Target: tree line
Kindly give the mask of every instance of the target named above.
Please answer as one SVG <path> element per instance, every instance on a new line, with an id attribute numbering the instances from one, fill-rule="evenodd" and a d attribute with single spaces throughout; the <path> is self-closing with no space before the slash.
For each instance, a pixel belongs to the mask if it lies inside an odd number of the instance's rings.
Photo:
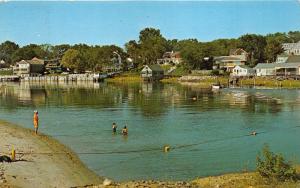
<path id="1" fill-rule="evenodd" d="M 151 28 L 146 28 L 139 32 L 139 40 L 131 40 L 125 44 L 125 49 L 115 45 L 106 45 L 102 46 L 98 45 L 77 44 L 73 45 L 65 44 L 58 45 L 42 44 L 43 45 L 31 44 L 21 47 L 15 43 L 10 41 L 6 41 L 0 44 L 0 58 L 9 64 L 13 64 L 23 59 L 31 59 L 35 57 L 43 59 L 61 59 L 62 65 L 73 70 L 80 72 L 87 70 L 94 71 L 101 71 L 104 66 L 112 65 L 117 58 L 117 55 L 120 55 L 125 65 L 128 62 L 123 60 L 129 57 L 132 59 L 134 66 L 138 68 L 146 64 L 154 64 L 158 58 L 161 58 L 165 51 L 179 51 L 184 62 L 182 66 L 188 70 L 195 69 L 210 69 L 212 66 L 212 57 L 217 56 L 224 56 L 229 54 L 230 49 L 242 48 L 249 53 L 249 60 L 247 64 L 252 67 L 259 63 L 274 62 L 277 55 L 283 52 L 281 44 L 288 42 L 296 42 L 300 40 L 300 31 L 291 31 L 287 33 L 277 33 L 264 35 L 250 34 L 243 35 L 238 38 L 228 39 L 219 39 L 208 42 L 202 42 L 195 39 L 187 39 L 183 40 L 171 39 L 166 39 L 161 33 L 159 29 Z M 209 57 L 208 59 L 204 57 Z"/>

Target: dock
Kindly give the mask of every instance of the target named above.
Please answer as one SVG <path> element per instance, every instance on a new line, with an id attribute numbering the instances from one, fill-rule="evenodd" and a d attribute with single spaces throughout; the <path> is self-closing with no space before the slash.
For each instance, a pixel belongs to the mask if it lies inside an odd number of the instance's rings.
<path id="1" fill-rule="evenodd" d="M 3 75 L 5 76 L 0 76 L 0 82 L 13 82 L 11 81 L 16 82 L 20 81 L 20 77 L 15 75 Z"/>

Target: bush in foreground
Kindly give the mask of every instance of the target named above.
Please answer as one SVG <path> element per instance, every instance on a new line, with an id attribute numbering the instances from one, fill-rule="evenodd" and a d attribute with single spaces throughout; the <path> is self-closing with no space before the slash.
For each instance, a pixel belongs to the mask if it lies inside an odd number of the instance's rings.
<path id="1" fill-rule="evenodd" d="M 280 154 L 276 154 L 270 151 L 270 150 L 267 144 L 263 147 L 262 154 L 262 158 L 260 154 L 257 157 L 257 170 L 262 177 L 265 177 L 271 179 L 275 179 L 280 181 L 291 180 L 296 180 L 297 178 L 296 170 L 292 166 L 290 162 L 286 162 L 282 155 Z"/>

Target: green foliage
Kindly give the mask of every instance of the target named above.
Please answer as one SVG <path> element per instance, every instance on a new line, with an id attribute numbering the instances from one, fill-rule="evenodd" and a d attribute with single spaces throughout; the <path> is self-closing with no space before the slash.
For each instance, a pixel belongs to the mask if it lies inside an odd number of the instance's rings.
<path id="1" fill-rule="evenodd" d="M 13 42 L 9 41 L 7 41 L 3 42 L 0 46 L 0 60 L 4 60 L 7 63 L 11 64 L 12 62 L 12 56 L 15 51 L 19 49 L 19 46 Z"/>
<path id="2" fill-rule="evenodd" d="M 125 47 L 129 56 L 133 58 L 135 63 L 135 67 L 138 67 L 145 64 L 152 64 L 156 63 L 157 59 L 161 58 L 164 52 L 166 52 L 167 48 L 167 40 L 161 35 L 160 30 L 152 28 L 144 28 L 140 33 L 139 37 L 139 41 L 137 42 L 133 40 L 125 44 Z"/>
<path id="3" fill-rule="evenodd" d="M 0 75 L 12 75 L 13 73 L 12 69 L 8 70 L 0 70 Z"/>
<path id="4" fill-rule="evenodd" d="M 82 60 L 82 56 L 78 50 L 72 49 L 68 49 L 70 50 L 67 50 L 62 59 L 62 65 L 65 67 L 70 69 L 71 70 L 75 70 L 77 72 L 83 72 L 84 70 L 84 66 Z"/>
<path id="5" fill-rule="evenodd" d="M 270 151 L 270 150 L 267 144 L 263 147 L 262 154 L 263 155 L 261 158 L 260 153 L 257 157 L 257 170 L 261 176 L 268 178 L 270 178 L 281 181 L 290 180 L 296 180 L 297 176 L 296 171 L 289 162 L 286 162 L 281 154 L 276 154 Z"/>
<path id="6" fill-rule="evenodd" d="M 283 52 L 281 44 L 285 42 L 298 42 L 300 39 L 300 31 L 293 31 L 286 33 L 279 33 L 269 34 L 265 36 L 252 34 L 247 34 L 242 36 L 237 39 L 219 39 L 209 42 L 201 42 L 195 39 L 180 40 L 174 39 L 167 39 L 163 37 L 159 29 L 151 28 L 146 28 L 140 31 L 138 41 L 132 40 L 125 44 L 125 51 L 120 47 L 113 45 L 97 46 L 91 46 L 84 44 L 77 44 L 72 46 L 67 44 L 56 45 L 44 44 L 40 45 L 32 44 L 19 48 L 17 44 L 7 41 L 0 44 L 0 60 L 4 59 L 7 63 L 12 64 L 23 59 L 26 60 L 35 57 L 45 59 L 63 59 L 66 52 L 70 49 L 77 50 L 79 54 L 78 58 L 79 64 L 76 60 L 76 65 L 71 65 L 71 62 L 67 63 L 69 67 L 73 67 L 73 69 L 80 69 L 94 71 L 101 71 L 104 67 L 114 65 L 118 60 L 118 53 L 121 57 L 124 71 L 126 68 L 126 58 L 131 57 L 135 70 L 139 70 L 143 65 L 156 63 L 157 59 L 162 58 L 163 54 L 168 51 L 179 51 L 183 60 L 182 68 L 185 71 L 196 69 L 203 70 L 212 70 L 213 56 L 222 56 L 229 55 L 230 49 L 242 48 L 249 53 L 249 60 L 247 63 L 252 67 L 259 63 L 270 62 L 274 62 L 278 54 Z"/>
<path id="7" fill-rule="evenodd" d="M 250 60 L 248 64 L 251 66 L 254 66 L 259 63 L 263 63 L 265 61 L 265 57 L 264 50 L 267 44 L 265 37 L 260 35 L 251 34 L 247 34 L 245 35 L 244 35 L 239 38 L 240 42 L 240 47 L 242 48 L 249 53 L 249 56 Z"/>
<path id="8" fill-rule="evenodd" d="M 219 70 L 212 70 L 211 74 L 216 76 L 220 75 L 220 74 Z"/>

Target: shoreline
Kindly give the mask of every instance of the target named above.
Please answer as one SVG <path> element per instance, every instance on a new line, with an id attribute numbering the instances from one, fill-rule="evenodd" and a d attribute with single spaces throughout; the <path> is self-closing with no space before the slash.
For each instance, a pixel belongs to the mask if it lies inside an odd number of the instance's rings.
<path id="1" fill-rule="evenodd" d="M 0 120 L 0 154 L 9 156 L 13 145 L 16 151 L 16 162 L 8 163 L 0 163 L 0 187 L 59 187 L 88 187 L 92 188 L 109 187 L 113 188 L 118 187 L 147 187 L 151 188 L 162 187 L 184 187 L 188 188 L 193 187 L 247 187 L 251 186 L 256 187 L 296 187 L 300 185 L 299 181 L 295 182 L 290 181 L 286 182 L 274 182 L 264 179 L 256 172 L 239 172 L 207 177 L 199 177 L 190 181 L 155 181 L 157 180 L 117 182 L 100 177 L 85 166 L 73 151 L 55 139 L 43 134 L 35 136 L 33 131 L 5 121 Z M 298 174 L 300 173 L 300 166 L 296 166 Z"/>
<path id="2" fill-rule="evenodd" d="M 74 152 L 66 146 L 60 143 L 56 140 L 43 134 L 35 135 L 33 131 L 5 121 L 0 120 L 0 154 L 3 155 L 11 156 L 10 153 L 13 147 L 16 151 L 16 161 L 11 163 L 0 163 L 0 174 L 1 178 L 0 187 L 68 187 L 83 186 L 102 183 L 103 179 L 86 167 Z"/>

